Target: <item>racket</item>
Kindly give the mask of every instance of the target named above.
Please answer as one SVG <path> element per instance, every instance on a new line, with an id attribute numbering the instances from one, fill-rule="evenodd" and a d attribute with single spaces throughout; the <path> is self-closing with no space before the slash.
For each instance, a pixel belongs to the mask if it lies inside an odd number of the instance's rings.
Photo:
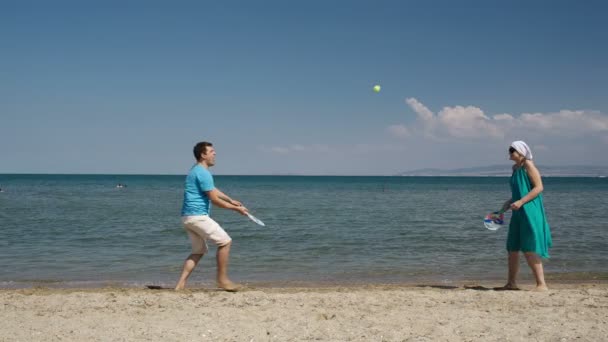
<path id="1" fill-rule="evenodd" d="M 484 220 L 484 224 L 485 228 L 486 228 L 493 231 L 497 230 L 503 226 L 504 224 L 504 212 L 500 211 L 496 211 L 498 212 L 492 212 L 485 216 Z"/>
<path id="2" fill-rule="evenodd" d="M 265 226 L 264 222 L 261 221 L 261 220 L 249 213 L 247 213 L 248 218 L 257 224 L 261 226 Z"/>

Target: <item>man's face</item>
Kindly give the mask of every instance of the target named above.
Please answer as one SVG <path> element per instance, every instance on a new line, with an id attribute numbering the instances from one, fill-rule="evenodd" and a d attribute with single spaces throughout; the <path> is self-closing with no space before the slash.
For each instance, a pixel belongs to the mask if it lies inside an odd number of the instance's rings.
<path id="1" fill-rule="evenodd" d="M 213 147 L 211 146 L 207 146 L 206 149 L 206 153 L 204 153 L 202 154 L 202 158 L 208 166 L 212 166 L 215 165 L 215 157 L 216 153 Z"/>

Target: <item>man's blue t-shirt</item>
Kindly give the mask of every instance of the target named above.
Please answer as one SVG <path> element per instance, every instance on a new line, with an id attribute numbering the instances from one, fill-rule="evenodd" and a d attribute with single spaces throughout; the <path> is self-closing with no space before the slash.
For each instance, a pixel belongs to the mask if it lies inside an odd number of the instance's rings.
<path id="1" fill-rule="evenodd" d="M 199 164 L 195 164 L 191 169 L 185 180 L 185 186 L 183 203 L 181 215 L 184 216 L 209 215 L 211 208 L 211 204 L 206 192 L 210 191 L 214 189 L 214 183 L 212 174 L 204 167 Z"/>

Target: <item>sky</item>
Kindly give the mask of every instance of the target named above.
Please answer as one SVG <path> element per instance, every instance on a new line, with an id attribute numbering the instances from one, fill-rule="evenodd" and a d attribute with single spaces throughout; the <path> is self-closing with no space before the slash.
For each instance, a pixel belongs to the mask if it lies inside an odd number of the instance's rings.
<path id="1" fill-rule="evenodd" d="M 0 173 L 185 174 L 194 162 L 192 147 L 199 141 L 212 141 L 217 152 L 214 174 L 255 175 L 392 175 L 404 171 L 426 168 L 450 169 L 504 164 L 509 169 L 507 150 L 512 140 L 524 140 L 531 146 L 537 165 L 608 165 L 608 3 L 604 1 L 433 1 L 316 1 L 27 1 L 0 0 Z M 374 84 L 382 85 L 379 94 L 372 90 Z"/>

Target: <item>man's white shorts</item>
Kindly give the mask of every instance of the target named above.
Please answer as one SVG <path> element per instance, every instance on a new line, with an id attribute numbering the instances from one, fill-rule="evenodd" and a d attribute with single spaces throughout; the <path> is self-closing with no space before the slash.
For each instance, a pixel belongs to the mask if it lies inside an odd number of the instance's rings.
<path id="1" fill-rule="evenodd" d="M 232 241 L 231 237 L 221 228 L 221 226 L 207 215 L 201 215 L 199 216 L 183 216 L 181 219 L 191 241 L 192 247 L 192 254 L 206 254 L 208 250 L 206 242 L 207 240 L 211 241 L 218 246 L 224 246 L 228 244 Z"/>

